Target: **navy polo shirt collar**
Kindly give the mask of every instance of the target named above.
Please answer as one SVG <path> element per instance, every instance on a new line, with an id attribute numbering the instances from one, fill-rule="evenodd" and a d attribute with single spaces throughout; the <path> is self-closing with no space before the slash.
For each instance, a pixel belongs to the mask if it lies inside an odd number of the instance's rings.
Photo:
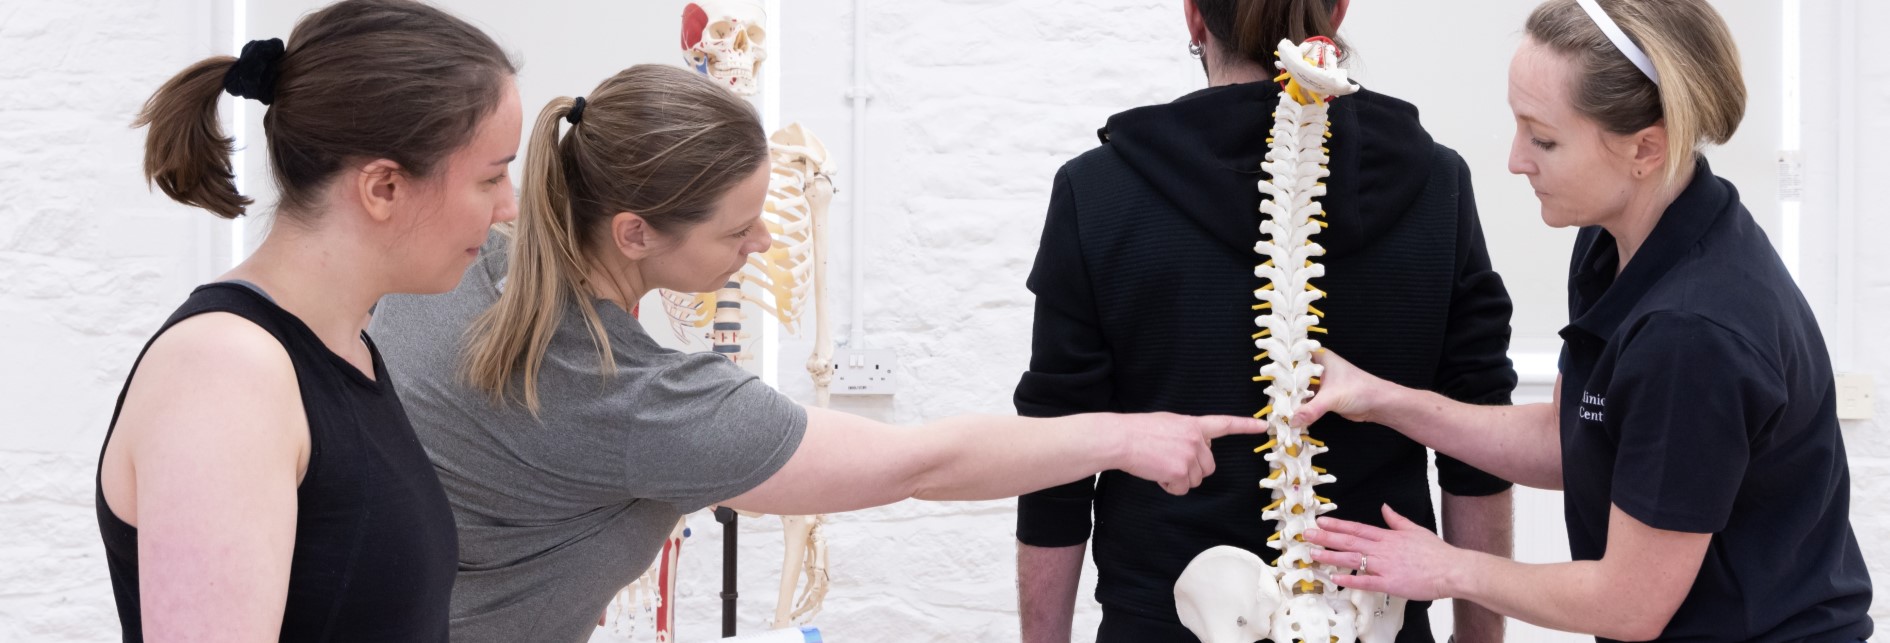
<path id="1" fill-rule="evenodd" d="M 1570 288 L 1578 303 L 1575 317 L 1560 333 L 1565 340 L 1576 330 L 1601 340 L 1611 337 L 1644 295 L 1696 244 L 1728 208 L 1732 193 L 1728 185 L 1712 173 L 1706 160 L 1699 157 L 1690 183 L 1667 209 L 1628 265 L 1616 275 L 1619 259 L 1616 241 L 1606 230 L 1599 230 L 1570 277 Z"/>

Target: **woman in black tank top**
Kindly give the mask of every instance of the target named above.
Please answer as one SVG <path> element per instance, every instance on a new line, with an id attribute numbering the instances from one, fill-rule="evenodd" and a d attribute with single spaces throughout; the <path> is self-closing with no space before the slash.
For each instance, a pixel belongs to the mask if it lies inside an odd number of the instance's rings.
<path id="1" fill-rule="evenodd" d="M 346 0 L 303 17 L 288 40 L 252 41 L 239 58 L 215 57 L 189 67 L 155 92 L 136 123 L 148 127 L 146 177 L 176 200 L 234 219 L 249 202 L 231 183 L 229 149 L 214 112 L 220 91 L 267 104 L 264 121 L 280 203 L 272 230 L 251 256 L 217 282 L 198 288 L 157 332 L 131 369 L 101 455 L 96 506 L 125 640 L 446 641 L 448 608 L 457 559 L 456 528 L 441 486 L 408 421 L 385 366 L 364 330 L 372 305 L 385 293 L 438 293 L 452 288 L 495 223 L 512 219 L 516 208 L 506 168 L 516 154 L 521 122 L 513 65 L 489 37 L 461 20 L 411 0 Z"/>

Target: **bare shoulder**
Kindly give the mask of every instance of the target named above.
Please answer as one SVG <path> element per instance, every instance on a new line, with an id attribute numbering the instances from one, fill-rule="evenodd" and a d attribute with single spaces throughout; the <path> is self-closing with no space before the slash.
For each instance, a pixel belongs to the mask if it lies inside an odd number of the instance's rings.
<path id="1" fill-rule="evenodd" d="M 139 366 L 133 381 L 133 388 L 145 387 L 176 395 L 201 397 L 221 395 L 242 396 L 294 390 L 295 372 L 287 351 L 273 335 L 250 321 L 231 313 L 206 313 L 182 321 L 168 329 L 157 338 Z"/>
<path id="2" fill-rule="evenodd" d="M 310 442 L 293 365 L 284 347 L 265 330 L 240 317 L 226 313 L 207 313 L 181 321 L 156 338 L 133 374 L 100 466 L 101 489 L 111 510 L 128 523 L 147 528 L 140 511 L 153 505 L 184 515 L 178 508 L 204 508 L 216 490 L 257 492 L 271 487 L 261 482 L 287 479 L 290 494 L 307 469 Z"/>
<path id="3" fill-rule="evenodd" d="M 209 313 L 186 319 L 163 332 L 151 346 L 133 376 L 113 439 L 117 441 L 120 433 L 142 453 L 149 446 L 142 433 L 161 433 L 165 444 L 196 449 L 216 444 L 239 448 L 306 448 L 308 437 L 294 366 L 285 348 L 268 331 L 241 317 L 227 313 Z"/>

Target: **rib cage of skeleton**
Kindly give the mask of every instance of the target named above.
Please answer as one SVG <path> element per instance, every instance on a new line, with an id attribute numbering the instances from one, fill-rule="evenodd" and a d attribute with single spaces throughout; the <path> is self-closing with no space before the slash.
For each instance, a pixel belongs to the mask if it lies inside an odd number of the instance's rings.
<path id="1" fill-rule="evenodd" d="M 788 334 L 796 334 L 815 288 L 816 200 L 823 200 L 832 191 L 829 187 L 824 194 L 818 185 L 827 181 L 827 154 L 822 143 L 798 124 L 789 125 L 770 137 L 771 170 L 769 188 L 761 219 L 775 240 L 768 250 L 748 256 L 746 267 L 722 289 L 708 293 L 686 293 L 659 289 L 668 322 L 677 339 L 687 344 L 699 338 L 710 338 L 716 346 L 744 344 L 747 334 L 715 337 L 717 331 L 726 332 L 730 329 L 710 329 L 714 322 L 740 321 L 738 312 L 735 319 L 724 321 L 731 306 L 717 306 L 723 302 L 749 302 L 778 320 Z M 765 298 L 748 295 L 744 287 L 752 284 L 769 295 Z"/>
<path id="2" fill-rule="evenodd" d="M 1178 616 L 1204 643 L 1249 643 L 1262 637 L 1276 641 L 1389 643 L 1401 627 L 1404 601 L 1375 593 L 1343 589 L 1332 582 L 1333 568 L 1312 560 L 1314 546 L 1302 539 L 1318 517 L 1337 507 L 1315 489 L 1336 479 L 1312 461 L 1329 448 L 1290 420 L 1301 404 L 1311 398 L 1322 369 L 1310 359 L 1321 347 L 1313 335 L 1325 333 L 1316 303 L 1327 295 L 1311 283 L 1326 274 L 1318 259 L 1326 252 L 1312 237 L 1328 225 L 1319 198 L 1325 196 L 1330 159 L 1329 100 L 1358 90 L 1338 63 L 1341 52 L 1325 37 L 1298 44 L 1283 40 L 1278 48 L 1281 90 L 1263 166 L 1260 239 L 1254 250 L 1265 258 L 1254 274 L 1267 282 L 1254 293 L 1256 363 L 1262 363 L 1253 381 L 1266 384 L 1267 406 L 1254 415 L 1269 421 L 1269 441 L 1257 449 L 1270 465 L 1270 474 L 1259 483 L 1272 501 L 1262 509 L 1262 517 L 1279 525 L 1267 544 L 1280 553 L 1272 566 L 1253 553 L 1229 545 L 1209 549 L 1192 560 L 1175 585 Z"/>

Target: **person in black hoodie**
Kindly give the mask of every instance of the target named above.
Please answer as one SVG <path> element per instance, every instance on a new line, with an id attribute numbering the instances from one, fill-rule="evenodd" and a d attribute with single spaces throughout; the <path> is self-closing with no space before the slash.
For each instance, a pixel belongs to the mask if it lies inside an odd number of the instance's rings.
<path id="1" fill-rule="evenodd" d="M 1052 417 L 1094 411 L 1164 411 L 1188 414 L 1252 414 L 1267 404 L 1263 384 L 1254 383 L 1252 294 L 1263 282 L 1256 274 L 1261 170 L 1280 86 L 1271 81 L 1274 48 L 1282 38 L 1333 37 L 1347 0 L 1193 0 L 1184 3 L 1195 52 L 1200 50 L 1211 87 L 1173 101 L 1116 114 L 1099 133 L 1103 144 L 1065 164 L 1055 178 L 1042 244 L 1027 285 L 1037 297 L 1031 362 L 1014 395 L 1023 416 Z M 1486 251 L 1464 161 L 1426 133 L 1412 104 L 1364 89 L 1332 102 L 1329 193 L 1322 199 L 1331 226 L 1316 237 L 1325 248 L 1323 343 L 1384 378 L 1474 404 L 1506 404 L 1517 379 L 1506 356 L 1511 303 Z M 1093 538 L 1103 616 L 1097 642 L 1196 641 L 1177 618 L 1172 586 L 1191 558 L 1214 545 L 1235 545 L 1273 559 L 1263 541 L 1276 530 L 1261 517 L 1268 464 L 1253 451 L 1266 437 L 1238 435 L 1213 442 L 1216 472 L 1185 498 L 1116 471 L 1020 497 L 1018 516 L 1020 606 L 1025 642 L 1067 641 L 1085 541 Z M 1382 504 L 1434 530 L 1424 446 L 1383 427 L 1328 417 L 1310 429 L 1332 448 L 1317 461 L 1338 479 L 1320 489 L 1337 503 L 1336 517 L 1379 524 Z M 1510 484 L 1439 455 L 1446 538 L 1454 544 L 1506 556 L 1510 545 Z M 1459 641 L 1502 639 L 1502 621 L 1483 609 L 1459 601 L 1455 619 Z M 1399 641 L 1431 641 L 1426 602 L 1410 602 Z"/>

